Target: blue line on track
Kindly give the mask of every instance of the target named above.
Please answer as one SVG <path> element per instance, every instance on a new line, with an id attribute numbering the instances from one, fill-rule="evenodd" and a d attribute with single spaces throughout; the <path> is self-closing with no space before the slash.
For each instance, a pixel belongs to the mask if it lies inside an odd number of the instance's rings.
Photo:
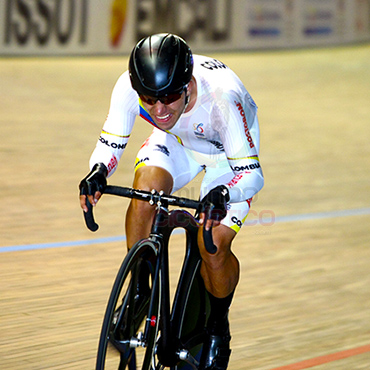
<path id="1" fill-rule="evenodd" d="M 344 217 L 353 216 L 370 215 L 370 208 L 362 208 L 360 209 L 355 209 L 343 210 L 324 212 L 319 213 L 303 214 L 290 215 L 284 216 L 276 217 L 275 221 L 276 223 L 287 222 L 292 222 L 309 220 L 322 219 L 331 218 Z"/>
<path id="2" fill-rule="evenodd" d="M 77 241 L 71 241 L 50 243 L 10 246 L 0 247 L 0 253 L 22 251 L 26 251 L 43 249 L 67 247 L 73 247 L 97 244 L 103 244 L 113 242 L 122 242 L 126 240 L 126 238 L 123 234 L 122 236 L 117 236 Z M 359 209 L 354 209 L 334 211 L 317 213 L 303 214 L 290 215 L 277 217 L 270 221 L 272 223 L 295 222 L 299 221 L 323 219 L 332 218 L 353 216 L 370 215 L 370 208 L 363 208 Z M 247 221 L 246 224 L 255 224 L 259 221 Z M 174 231 L 174 233 L 180 233 L 184 230 L 179 229 Z"/>

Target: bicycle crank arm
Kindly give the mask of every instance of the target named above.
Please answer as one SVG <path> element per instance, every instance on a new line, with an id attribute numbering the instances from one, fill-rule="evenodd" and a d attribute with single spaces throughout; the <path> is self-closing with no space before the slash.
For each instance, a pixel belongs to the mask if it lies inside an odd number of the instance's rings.
<path id="1" fill-rule="evenodd" d="M 187 363 L 194 369 L 198 369 L 199 363 L 187 350 L 183 349 L 178 353 L 179 358 Z"/>

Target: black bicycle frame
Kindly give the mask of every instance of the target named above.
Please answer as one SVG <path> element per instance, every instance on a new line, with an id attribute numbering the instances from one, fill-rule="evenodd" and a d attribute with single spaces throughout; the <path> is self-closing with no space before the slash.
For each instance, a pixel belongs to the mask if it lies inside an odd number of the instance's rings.
<path id="1" fill-rule="evenodd" d="M 162 295 L 161 308 L 161 336 L 158 343 L 157 352 L 161 364 L 168 367 L 175 366 L 179 359 L 178 349 L 186 343 L 181 343 L 180 338 L 184 342 L 183 325 L 183 319 L 185 315 L 185 310 L 188 305 L 190 293 L 189 287 L 193 286 L 194 279 L 200 277 L 199 272 L 201 262 L 201 258 L 197 244 L 198 224 L 192 215 L 182 210 L 177 210 L 168 212 L 166 208 L 159 207 L 155 217 L 150 238 L 159 242 L 158 261 L 160 265 L 159 269 Z M 183 266 L 180 276 L 171 311 L 170 306 L 168 251 L 168 245 L 170 236 L 175 228 L 183 228 L 186 232 L 186 249 Z M 206 318 L 206 303 L 205 294 L 199 294 L 197 298 L 193 294 L 192 303 L 201 314 L 196 316 L 197 320 L 187 334 L 190 339 L 195 332 L 201 335 Z M 203 282 L 200 278 L 198 283 L 203 284 Z"/>

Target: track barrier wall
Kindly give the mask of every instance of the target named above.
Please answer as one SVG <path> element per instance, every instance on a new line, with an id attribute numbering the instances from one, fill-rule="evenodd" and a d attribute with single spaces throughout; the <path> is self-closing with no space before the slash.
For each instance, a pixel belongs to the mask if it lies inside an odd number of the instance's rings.
<path id="1" fill-rule="evenodd" d="M 195 52 L 249 50 L 306 47 L 343 44 L 370 41 L 370 0 L 106 0 L 1 0 L 0 5 L 0 56 L 53 55 L 119 55 L 128 54 L 139 39 L 149 34 L 160 32 L 173 32 L 185 38 Z"/>

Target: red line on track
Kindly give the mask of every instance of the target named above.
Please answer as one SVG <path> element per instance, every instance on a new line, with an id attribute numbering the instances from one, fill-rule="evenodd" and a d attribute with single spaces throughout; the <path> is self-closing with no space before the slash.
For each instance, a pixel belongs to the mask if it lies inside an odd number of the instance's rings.
<path id="1" fill-rule="evenodd" d="M 301 370 L 313 367 L 335 361 L 343 359 L 368 352 L 370 352 L 370 345 L 366 345 L 359 347 L 342 351 L 335 353 L 317 357 L 312 359 L 302 361 L 297 363 L 284 366 L 272 369 L 270 370 Z"/>

